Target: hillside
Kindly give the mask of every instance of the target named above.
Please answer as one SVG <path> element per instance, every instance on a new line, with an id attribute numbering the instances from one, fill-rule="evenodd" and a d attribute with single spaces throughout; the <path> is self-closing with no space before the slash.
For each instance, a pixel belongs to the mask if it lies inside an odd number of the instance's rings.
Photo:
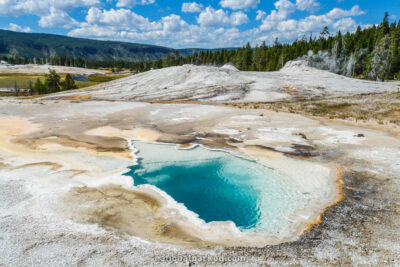
<path id="1" fill-rule="evenodd" d="M 226 48 L 215 48 L 211 49 L 195 48 L 189 48 L 177 49 L 180 55 L 183 56 L 191 56 L 196 53 L 204 52 L 208 51 L 213 52 L 218 52 L 223 50 L 230 51 L 235 50 L 238 48 L 236 47 L 228 47 Z"/>
<path id="2" fill-rule="evenodd" d="M 86 60 L 107 61 L 113 60 L 136 61 L 143 61 L 156 59 L 165 57 L 168 53 L 173 53 L 175 49 L 151 45 L 111 41 L 103 41 L 70 37 L 58 35 L 49 34 L 27 33 L 23 33 L 4 30 L 0 30 L 0 57 L 5 56 L 9 56 L 33 58 L 45 58 L 64 55 L 68 57 L 81 58 Z"/>

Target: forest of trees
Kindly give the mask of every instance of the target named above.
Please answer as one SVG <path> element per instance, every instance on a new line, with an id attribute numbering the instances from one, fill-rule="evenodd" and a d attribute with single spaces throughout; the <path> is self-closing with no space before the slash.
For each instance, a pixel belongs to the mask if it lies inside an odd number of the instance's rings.
<path id="1" fill-rule="evenodd" d="M 42 94 L 53 93 L 61 91 L 69 90 L 78 88 L 75 83 L 70 74 L 66 74 L 65 79 L 61 81 L 61 77 L 54 70 L 50 70 L 49 74 L 47 75 L 46 76 L 45 81 L 43 82 L 38 78 L 30 89 L 31 94 Z"/>
<path id="2" fill-rule="evenodd" d="M 93 61 L 66 57 L 62 56 L 43 59 L 21 58 L 2 58 L 12 64 L 25 64 L 30 63 L 59 65 L 92 68 L 100 68 L 129 69 L 135 72 L 142 72 L 147 70 L 186 64 L 222 66 L 227 63 L 231 63 L 239 69 L 247 71 L 276 71 L 283 67 L 286 62 L 300 58 L 308 60 L 312 66 L 348 76 L 376 80 L 397 79 L 400 75 L 400 22 L 389 23 L 387 12 L 380 25 L 364 29 L 359 28 L 353 33 L 343 34 L 339 31 L 333 36 L 327 27 L 317 36 L 304 37 L 289 44 L 282 44 L 276 38 L 273 45 L 267 46 L 265 42 L 259 46 L 252 48 L 249 43 L 244 47 L 235 49 L 207 50 L 186 57 L 180 56 L 178 50 L 162 59 L 142 62 L 120 61 Z"/>

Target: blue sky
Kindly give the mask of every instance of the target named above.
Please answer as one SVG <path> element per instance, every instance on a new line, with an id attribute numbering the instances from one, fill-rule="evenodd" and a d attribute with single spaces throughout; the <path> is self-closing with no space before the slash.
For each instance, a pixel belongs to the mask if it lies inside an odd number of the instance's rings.
<path id="1" fill-rule="evenodd" d="M 324 26 L 328 26 L 331 32 L 342 31 L 354 31 L 358 25 L 365 27 L 380 23 L 385 11 L 389 11 L 391 21 L 400 20 L 400 0 L 277 0 L 209 0 L 205 1 L 155 0 L 0 0 L 0 28 L 25 32 L 55 33 L 69 36 L 153 44 L 177 48 L 194 47 L 208 48 L 241 46 L 248 42 L 254 45 L 266 41 L 269 45 L 277 36 L 281 42 L 289 42 L 311 33 L 318 34 Z"/>

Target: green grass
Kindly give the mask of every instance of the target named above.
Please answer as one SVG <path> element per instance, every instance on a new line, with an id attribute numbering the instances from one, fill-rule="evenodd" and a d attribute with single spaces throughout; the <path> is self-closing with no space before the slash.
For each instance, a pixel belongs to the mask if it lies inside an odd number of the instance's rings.
<path id="1" fill-rule="evenodd" d="M 126 75 L 121 75 L 109 74 L 105 74 L 103 75 L 90 75 L 88 78 L 89 81 L 94 82 L 99 82 L 97 83 L 106 82 L 112 81 L 123 77 L 126 77 Z"/>
<path id="2" fill-rule="evenodd" d="M 29 89 L 29 80 L 34 84 L 38 78 L 43 82 L 45 81 L 45 75 L 39 75 L 19 74 L 21 73 L 13 74 L 15 73 L 10 74 L 6 74 L 2 73 L 0 76 L 0 88 L 14 89 L 14 85 L 16 82 L 19 89 Z M 94 79 L 89 79 L 89 82 L 85 82 L 75 81 L 75 83 L 79 88 L 83 88 L 96 85 L 100 83 L 117 79 L 124 76 L 118 75 L 96 75 Z M 65 75 L 60 73 L 61 80 L 65 79 Z"/>
<path id="3" fill-rule="evenodd" d="M 78 88 L 82 88 L 95 85 L 106 82 L 108 82 L 121 78 L 126 77 L 126 75 L 122 74 L 103 74 L 101 75 L 90 75 L 88 78 L 88 82 L 84 82 L 76 81 L 75 82 L 78 87 Z"/>
<path id="4" fill-rule="evenodd" d="M 40 78 L 43 82 L 45 78 L 45 76 L 27 75 L 15 74 L 11 74 L 7 75 L 1 74 L 0 77 L 0 88 L 14 88 L 15 83 L 16 83 L 19 89 L 27 89 L 29 85 L 29 81 L 31 81 L 33 85 L 37 78 Z"/>
<path id="5" fill-rule="evenodd" d="M 100 82 L 87 82 L 75 81 L 76 86 L 77 84 L 78 89 L 81 88 L 83 88 L 96 85 L 102 83 Z"/>

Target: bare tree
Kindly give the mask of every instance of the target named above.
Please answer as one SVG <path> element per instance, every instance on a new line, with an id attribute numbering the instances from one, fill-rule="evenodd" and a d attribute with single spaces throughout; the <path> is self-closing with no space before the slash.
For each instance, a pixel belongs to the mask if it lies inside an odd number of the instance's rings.
<path id="1" fill-rule="evenodd" d="M 30 79 L 28 85 L 29 93 L 32 97 L 33 93 L 33 89 L 32 82 Z"/>
<path id="2" fill-rule="evenodd" d="M 19 90 L 16 80 L 14 83 L 14 88 L 15 96 L 18 97 L 19 95 Z"/>

